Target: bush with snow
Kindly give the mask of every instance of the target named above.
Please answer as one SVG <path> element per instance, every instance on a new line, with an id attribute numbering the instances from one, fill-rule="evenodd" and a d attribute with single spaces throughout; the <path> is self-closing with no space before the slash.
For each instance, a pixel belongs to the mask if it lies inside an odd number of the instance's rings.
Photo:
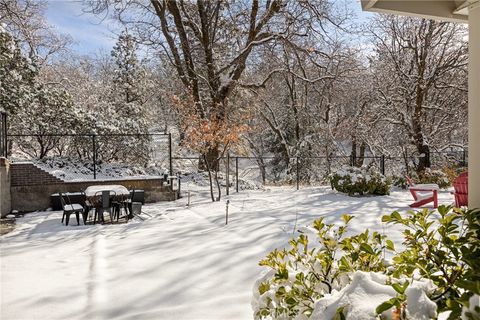
<path id="1" fill-rule="evenodd" d="M 329 175 L 329 178 L 332 188 L 340 192 L 348 194 L 350 196 L 357 195 L 365 195 L 369 194 L 374 195 L 386 195 L 390 193 L 391 181 L 373 168 L 360 167 L 342 167 L 341 169 Z"/>
<path id="2" fill-rule="evenodd" d="M 273 251 L 259 264 L 270 269 L 255 283 L 252 303 L 255 319 L 375 319 L 435 319 L 438 312 L 450 312 L 447 319 L 477 319 L 480 314 L 479 299 L 480 291 L 480 210 L 463 210 L 442 206 L 436 211 L 426 209 L 418 212 L 410 211 L 405 218 L 397 212 L 384 216 L 382 222 L 404 225 L 404 250 L 395 249 L 394 243 L 383 235 L 377 233 L 369 234 L 368 230 L 355 236 L 345 237 L 351 216 L 345 215 L 343 226 L 325 225 L 322 219 L 316 220 L 311 228 L 307 228 L 315 241 L 303 234 L 289 242 L 291 248 Z M 387 253 L 393 255 L 391 262 L 384 259 Z"/>
<path id="3" fill-rule="evenodd" d="M 404 174 L 403 176 L 394 175 L 390 177 L 391 182 L 392 180 L 392 185 L 401 189 L 406 190 L 408 186 L 408 183 Z"/>
<path id="4" fill-rule="evenodd" d="M 440 188 L 445 189 L 449 187 L 450 187 L 451 183 L 447 174 L 440 170 L 433 170 L 429 168 L 426 168 L 425 170 L 418 173 L 416 181 L 420 184 L 437 184 Z"/>

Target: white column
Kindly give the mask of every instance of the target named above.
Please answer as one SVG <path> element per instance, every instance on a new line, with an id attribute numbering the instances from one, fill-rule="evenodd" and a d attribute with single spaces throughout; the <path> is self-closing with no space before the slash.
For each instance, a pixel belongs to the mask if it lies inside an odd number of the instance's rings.
<path id="1" fill-rule="evenodd" d="M 480 208 L 480 1 L 470 6 L 469 11 L 469 92 L 468 97 L 469 101 L 468 110 L 469 149 L 469 164 L 468 168 L 469 174 L 468 178 L 469 180 L 468 190 L 469 194 L 468 198 L 469 208 Z"/>

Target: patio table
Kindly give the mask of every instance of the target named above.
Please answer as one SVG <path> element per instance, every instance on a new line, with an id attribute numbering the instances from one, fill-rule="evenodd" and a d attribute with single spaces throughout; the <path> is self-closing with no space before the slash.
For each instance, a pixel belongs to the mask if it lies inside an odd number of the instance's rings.
<path id="1" fill-rule="evenodd" d="M 94 207 L 96 212 L 95 216 L 97 216 L 97 211 L 99 215 L 99 221 L 104 222 L 103 213 L 105 209 L 102 206 L 102 192 L 106 191 L 110 193 L 110 200 L 118 203 L 122 203 L 126 200 L 130 198 L 130 194 L 129 190 L 125 187 L 121 185 L 97 185 L 93 186 L 90 186 L 86 188 L 85 192 L 87 211 L 88 211 Z M 110 207 L 114 204 L 110 201 Z M 112 220 L 112 215 L 110 215 L 110 216 Z M 94 224 L 96 219 L 94 218 Z M 108 210 L 112 210 L 111 208 Z"/>
<path id="2" fill-rule="evenodd" d="M 86 187 L 85 193 L 86 199 L 91 203 L 95 205 L 101 203 L 101 191 L 109 191 L 111 194 L 111 199 L 117 201 L 123 201 L 129 198 L 130 194 L 129 190 L 125 187 L 121 185 L 97 185 L 93 186 Z"/>

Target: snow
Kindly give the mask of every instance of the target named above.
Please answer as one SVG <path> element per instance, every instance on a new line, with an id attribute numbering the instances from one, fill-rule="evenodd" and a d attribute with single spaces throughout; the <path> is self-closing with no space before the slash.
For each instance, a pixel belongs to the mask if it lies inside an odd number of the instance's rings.
<path id="1" fill-rule="evenodd" d="M 312 318 L 316 320 L 329 320 L 334 318 L 335 313 L 338 308 L 346 307 L 347 319 L 352 320 L 375 319 L 376 315 L 375 310 L 378 305 L 396 296 L 395 290 L 390 286 L 385 284 L 387 277 L 379 274 L 358 271 L 353 274 L 351 283 L 341 290 L 335 292 L 320 299 L 315 305 Z"/>
<path id="2" fill-rule="evenodd" d="M 381 216 L 396 210 L 404 213 L 412 201 L 409 191 L 393 191 L 390 196 L 368 197 L 350 197 L 333 192 L 326 187 L 295 189 L 289 188 L 273 188 L 245 191 L 224 198 L 221 202 L 211 203 L 206 195 L 190 207 L 186 207 L 186 198 L 173 202 L 164 202 L 143 206 L 144 220 L 136 218 L 126 224 L 77 226 L 73 224 L 67 227 L 60 223 L 62 211 L 36 212 L 17 219 L 16 230 L 1 237 L 1 275 L 0 316 L 1 320 L 16 319 L 222 319 L 251 319 L 253 314 L 250 303 L 254 284 L 265 269 L 257 263 L 272 249 L 285 247 L 288 240 L 297 229 L 307 226 L 316 218 L 323 216 L 327 224 L 339 221 L 342 214 L 351 213 L 357 217 L 351 224 L 351 232 L 356 233 L 366 228 L 386 233 L 399 244 L 401 237 L 400 231 L 393 225 L 386 226 L 379 223 Z M 441 191 L 438 198 L 441 204 L 453 203 L 453 197 L 446 191 Z M 225 202 L 230 199 L 229 224 L 225 225 Z"/>
<path id="3" fill-rule="evenodd" d="M 48 158 L 41 160 L 34 161 L 34 164 L 41 169 L 50 173 L 56 177 L 65 181 L 76 181 L 91 180 L 93 177 L 93 163 L 89 160 L 83 160 L 57 157 L 55 158 Z M 110 163 L 98 163 L 96 166 L 96 175 L 97 179 L 103 179 L 128 178 L 132 179 L 161 177 L 167 170 L 155 165 L 145 168 L 131 165 Z M 15 161 L 15 163 L 23 163 L 20 161 Z M 32 162 L 22 162 L 24 163 L 30 163 Z"/>

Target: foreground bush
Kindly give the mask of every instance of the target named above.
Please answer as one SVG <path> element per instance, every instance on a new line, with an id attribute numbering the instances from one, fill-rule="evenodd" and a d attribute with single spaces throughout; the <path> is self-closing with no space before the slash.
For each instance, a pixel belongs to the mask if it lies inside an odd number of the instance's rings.
<path id="1" fill-rule="evenodd" d="M 356 195 L 364 195 L 368 194 L 375 195 L 385 195 L 390 194 L 391 181 L 373 168 L 357 167 L 343 167 L 343 168 L 329 175 L 330 183 L 333 189 L 351 196 Z"/>
<path id="2" fill-rule="evenodd" d="M 392 241 L 378 233 L 366 231 L 354 236 L 346 236 L 348 225 L 353 217 L 345 215 L 341 226 L 327 225 L 320 219 L 314 222 L 310 238 L 303 234 L 289 242 L 290 248 L 271 252 L 260 264 L 270 269 L 255 284 L 252 303 L 255 318 L 292 319 L 372 319 L 376 317 L 383 319 L 435 319 L 438 312 L 450 312 L 448 319 L 478 319 L 480 312 L 480 210 L 463 210 L 442 206 L 437 211 L 424 210 L 417 212 L 410 211 L 405 218 L 397 212 L 384 216 L 381 221 L 390 224 L 400 224 L 404 229 L 404 250 L 397 250 Z M 383 258 L 388 254 L 394 256 L 390 262 Z"/>

